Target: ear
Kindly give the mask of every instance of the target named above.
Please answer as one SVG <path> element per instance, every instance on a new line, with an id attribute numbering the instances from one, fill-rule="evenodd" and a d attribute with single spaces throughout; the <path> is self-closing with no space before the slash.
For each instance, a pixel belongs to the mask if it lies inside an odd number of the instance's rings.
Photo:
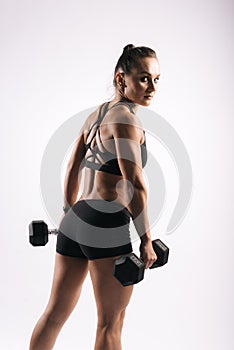
<path id="1" fill-rule="evenodd" d="M 125 86 L 125 84 L 124 73 L 122 72 L 117 72 L 115 76 L 117 86 Z"/>

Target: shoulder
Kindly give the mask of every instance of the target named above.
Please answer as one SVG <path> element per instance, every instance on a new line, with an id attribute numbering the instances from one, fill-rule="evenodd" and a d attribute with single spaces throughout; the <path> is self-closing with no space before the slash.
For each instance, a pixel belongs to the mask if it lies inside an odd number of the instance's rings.
<path id="1" fill-rule="evenodd" d="M 86 134 L 87 134 L 92 126 L 97 120 L 98 116 L 101 106 L 100 104 L 91 114 L 89 114 L 84 123 L 81 129 L 81 133 Z"/>
<path id="2" fill-rule="evenodd" d="M 143 128 L 142 130 L 142 125 L 140 120 L 135 114 L 131 113 L 127 107 L 123 106 L 119 106 L 117 107 L 112 109 L 108 112 L 104 121 L 104 123 L 108 124 L 109 127 L 113 134 L 113 135 L 117 135 L 120 137 L 122 134 L 122 137 L 129 135 L 135 136 L 134 135 L 138 138 L 140 134 L 142 134 Z"/>
<path id="3" fill-rule="evenodd" d="M 136 126 L 141 124 L 140 120 L 137 115 L 130 112 L 127 106 L 121 105 L 119 105 L 109 110 L 106 115 L 108 119 L 109 122 L 111 120 L 108 118 L 111 118 L 112 122 L 117 123 L 127 123 L 125 124 L 131 123 L 132 125 L 136 125 Z"/>

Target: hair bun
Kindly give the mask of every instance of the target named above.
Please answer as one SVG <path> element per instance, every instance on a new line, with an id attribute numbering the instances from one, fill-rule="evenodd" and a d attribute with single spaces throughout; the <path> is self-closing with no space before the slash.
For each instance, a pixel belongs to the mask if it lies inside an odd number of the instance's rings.
<path id="1" fill-rule="evenodd" d="M 135 47 L 133 44 L 129 44 L 125 46 L 123 50 L 123 54 L 124 53 Z"/>

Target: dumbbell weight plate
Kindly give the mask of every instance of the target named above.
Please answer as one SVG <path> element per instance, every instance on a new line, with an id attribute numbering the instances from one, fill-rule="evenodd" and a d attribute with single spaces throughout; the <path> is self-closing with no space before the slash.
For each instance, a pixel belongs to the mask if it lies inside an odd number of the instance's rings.
<path id="1" fill-rule="evenodd" d="M 138 283 L 139 282 L 144 278 L 145 265 L 143 261 L 137 257 L 134 253 L 130 253 L 132 254 L 125 255 L 115 261 L 113 274 L 119 281 L 123 286 L 126 286 Z"/>
<path id="2" fill-rule="evenodd" d="M 150 268 L 151 269 L 165 265 L 168 261 L 169 252 L 169 248 L 159 239 L 155 239 L 157 240 L 152 241 L 153 248 L 157 256 L 157 260 L 156 261 Z"/>
<path id="3" fill-rule="evenodd" d="M 29 239 L 30 243 L 34 246 L 45 246 L 48 241 L 48 227 L 46 223 L 44 221 L 40 220 L 38 221 L 32 221 L 29 225 Z"/>

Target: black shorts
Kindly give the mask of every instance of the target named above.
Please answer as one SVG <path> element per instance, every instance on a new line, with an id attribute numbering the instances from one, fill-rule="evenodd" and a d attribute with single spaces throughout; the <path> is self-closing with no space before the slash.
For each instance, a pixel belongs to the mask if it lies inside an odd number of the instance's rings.
<path id="1" fill-rule="evenodd" d="M 57 240 L 56 252 L 66 256 L 84 258 L 91 260 L 110 257 L 132 253 L 132 246 L 130 236 L 130 231 L 129 226 L 131 217 L 129 212 L 124 206 L 119 203 L 115 203 L 102 200 L 87 199 L 78 201 L 66 214 L 60 224 Z"/>

